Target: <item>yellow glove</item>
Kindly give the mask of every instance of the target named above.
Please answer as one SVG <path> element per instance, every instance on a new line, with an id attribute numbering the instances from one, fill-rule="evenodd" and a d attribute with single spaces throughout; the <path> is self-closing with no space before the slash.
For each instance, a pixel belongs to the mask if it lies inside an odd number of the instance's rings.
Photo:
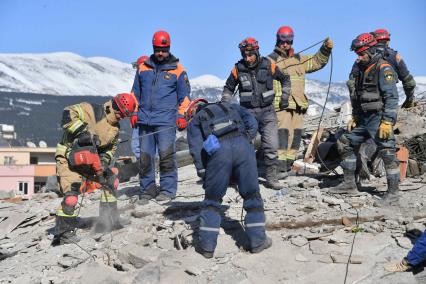
<path id="1" fill-rule="evenodd" d="M 333 47 L 333 42 L 331 38 L 327 37 L 327 39 L 325 41 L 325 46 L 330 49 L 334 48 Z"/>
<path id="2" fill-rule="evenodd" d="M 385 140 L 389 139 L 391 137 L 392 131 L 393 126 L 391 122 L 383 120 L 380 125 L 379 130 L 379 138 Z"/>
<path id="3" fill-rule="evenodd" d="M 357 123 L 356 119 L 353 117 L 348 121 L 347 126 L 347 131 L 350 132 L 356 127 Z"/>

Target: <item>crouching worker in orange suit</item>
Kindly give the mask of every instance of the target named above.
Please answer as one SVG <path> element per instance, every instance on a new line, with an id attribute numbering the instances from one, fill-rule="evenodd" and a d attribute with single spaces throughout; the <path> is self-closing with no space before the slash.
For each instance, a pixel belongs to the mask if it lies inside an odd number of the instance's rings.
<path id="1" fill-rule="evenodd" d="M 63 200 L 56 213 L 56 221 L 54 245 L 79 242 L 79 239 L 76 234 L 77 222 L 77 215 L 76 208 L 81 187 L 84 178 L 89 181 L 97 182 L 102 185 L 102 192 L 99 209 L 99 219 L 96 225 L 96 231 L 106 231 L 121 228 L 124 224 L 117 211 L 117 200 L 115 194 L 115 190 L 118 186 L 117 171 L 112 170 L 110 165 L 118 145 L 119 125 L 120 120 L 129 117 L 136 111 L 138 106 L 136 98 L 131 94 L 123 93 L 116 96 L 102 105 L 97 105 L 84 102 L 66 107 L 63 112 L 61 124 L 64 131 L 61 142 L 57 144 L 57 149 L 55 154 L 57 175 L 60 189 L 64 196 Z"/>

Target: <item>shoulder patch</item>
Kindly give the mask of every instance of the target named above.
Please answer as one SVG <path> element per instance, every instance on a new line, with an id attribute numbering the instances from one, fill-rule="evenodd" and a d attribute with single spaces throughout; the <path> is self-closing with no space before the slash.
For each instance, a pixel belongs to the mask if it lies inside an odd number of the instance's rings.
<path id="1" fill-rule="evenodd" d="M 394 73 L 391 69 L 388 69 L 384 70 L 384 77 L 386 82 L 390 82 L 394 80 Z"/>

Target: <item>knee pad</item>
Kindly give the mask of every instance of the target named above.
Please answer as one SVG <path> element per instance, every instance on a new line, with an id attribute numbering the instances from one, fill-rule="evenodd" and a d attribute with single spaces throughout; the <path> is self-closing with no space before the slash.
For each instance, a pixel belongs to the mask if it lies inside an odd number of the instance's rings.
<path id="1" fill-rule="evenodd" d="M 72 195 L 67 195 L 69 196 L 65 196 L 63 202 L 65 206 L 74 207 L 77 205 L 78 201 L 78 196 Z"/>
<path id="2" fill-rule="evenodd" d="M 295 150 L 299 150 L 301 142 L 303 130 L 301 129 L 294 129 L 293 141 L 292 142 L 291 149 Z"/>
<path id="3" fill-rule="evenodd" d="M 140 171 L 141 175 L 147 175 L 151 170 L 151 157 L 149 154 L 145 153 L 141 153 L 140 156 Z"/>
<path id="4" fill-rule="evenodd" d="M 280 128 L 282 129 L 278 129 L 278 140 L 279 144 L 278 149 L 283 150 L 287 150 L 288 148 L 288 144 L 289 130 L 285 128 Z"/>
<path id="5" fill-rule="evenodd" d="M 170 172 L 175 170 L 174 156 L 174 152 L 171 146 L 170 148 L 166 149 L 166 150 L 159 153 L 160 159 L 160 172 L 165 173 Z"/>
<path id="6" fill-rule="evenodd" d="M 381 149 L 379 153 L 382 158 L 384 165 L 386 169 L 395 169 L 399 167 L 399 162 L 396 157 L 395 150 L 393 149 Z"/>
<path id="7" fill-rule="evenodd" d="M 78 202 L 78 195 L 71 191 L 66 193 L 61 204 L 62 206 L 62 211 L 67 215 L 73 215 L 74 213 L 75 208 Z"/>

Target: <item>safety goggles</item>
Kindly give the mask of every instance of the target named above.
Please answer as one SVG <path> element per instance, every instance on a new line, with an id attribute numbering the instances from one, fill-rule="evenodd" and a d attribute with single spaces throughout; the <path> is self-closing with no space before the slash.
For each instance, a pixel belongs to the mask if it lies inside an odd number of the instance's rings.
<path id="1" fill-rule="evenodd" d="M 279 40 L 279 44 L 283 44 L 292 45 L 293 44 L 293 40 L 286 39 L 284 40 Z"/>
<path id="2" fill-rule="evenodd" d="M 162 53 L 170 52 L 170 47 L 158 47 L 154 46 L 153 49 L 154 49 L 154 53 L 155 53 L 164 52 Z"/>

